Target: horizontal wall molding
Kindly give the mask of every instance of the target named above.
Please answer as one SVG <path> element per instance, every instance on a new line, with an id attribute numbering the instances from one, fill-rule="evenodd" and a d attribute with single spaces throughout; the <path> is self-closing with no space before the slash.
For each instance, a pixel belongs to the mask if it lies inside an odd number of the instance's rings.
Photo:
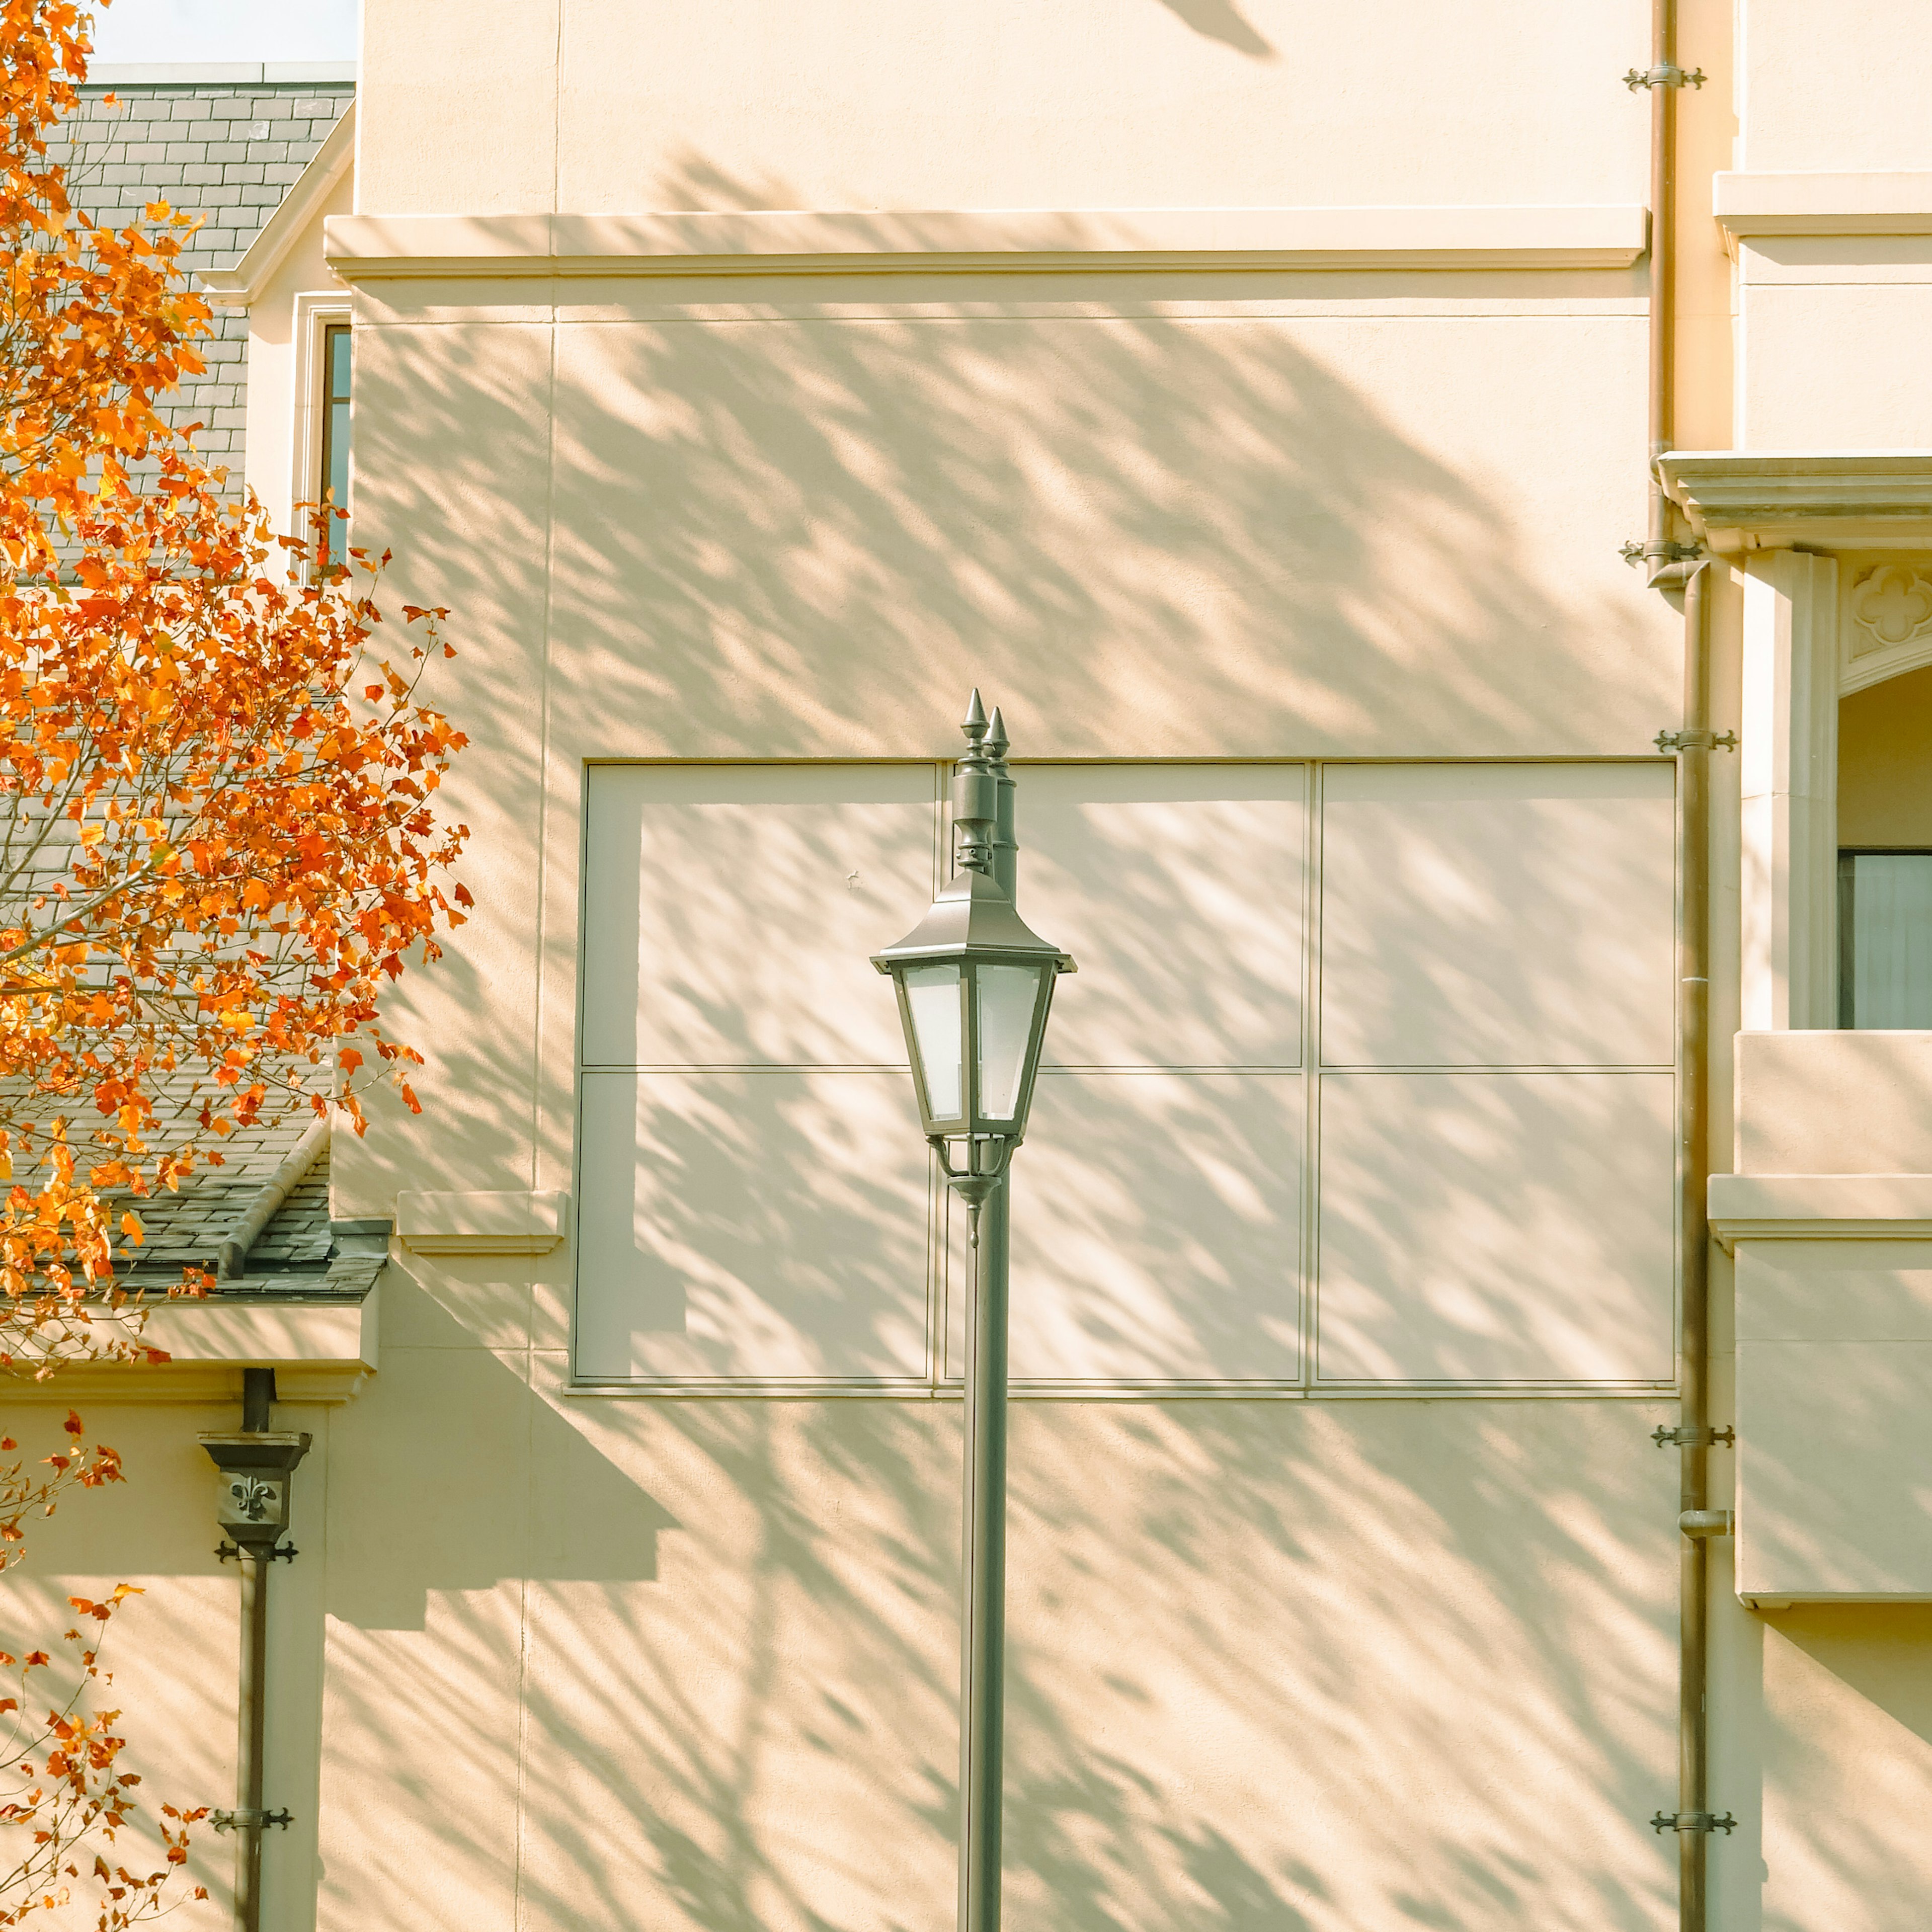
<path id="1" fill-rule="evenodd" d="M 1766 452 L 1748 451 L 1671 452 L 1658 460 L 1666 491 L 1684 511 L 1694 531 L 1718 550 L 1733 552 L 1806 544 L 1830 548 L 1932 546 L 1932 449 L 1866 451 Z"/>
<path id="2" fill-rule="evenodd" d="M 1604 206 L 897 212 L 744 212 L 471 217 L 351 215 L 328 221 L 325 252 L 332 269 L 352 283 L 384 278 L 1093 272 L 1102 270 L 1373 270 L 1628 268 L 1646 248 L 1648 213 L 1642 206 Z"/>
<path id="3" fill-rule="evenodd" d="M 1710 1177 L 1708 1197 L 1708 1219 L 1714 1238 L 1727 1252 L 1743 1240 L 1932 1240 L 1932 1175 L 1763 1175 L 1720 1174 Z"/>
<path id="4" fill-rule="evenodd" d="M 438 1192 L 404 1191 L 397 1196 L 396 1233 L 400 1240 L 414 1252 L 427 1255 L 536 1255 L 550 1252 L 568 1238 L 570 1195 L 562 1190 Z"/>
<path id="5" fill-rule="evenodd" d="M 1714 176 L 1714 213 L 1726 234 L 1734 238 L 1817 236 L 1932 235 L 1932 171 L 1860 172 L 1719 172 Z"/>

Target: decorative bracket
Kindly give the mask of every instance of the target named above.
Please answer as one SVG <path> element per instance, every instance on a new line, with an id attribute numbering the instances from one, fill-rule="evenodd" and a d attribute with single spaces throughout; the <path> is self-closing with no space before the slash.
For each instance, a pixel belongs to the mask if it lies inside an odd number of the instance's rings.
<path id="1" fill-rule="evenodd" d="M 1623 77 L 1625 86 L 1632 92 L 1662 86 L 1672 88 L 1689 87 L 1701 90 L 1708 78 L 1701 68 L 1688 71 L 1674 64 L 1661 64 L 1646 70 L 1630 68 Z"/>
<path id="2" fill-rule="evenodd" d="M 1653 741 L 1659 752 L 1720 749 L 1735 751 L 1738 745 L 1735 732 L 1717 735 L 1707 730 L 1687 730 L 1674 732 L 1661 730 Z"/>
<path id="3" fill-rule="evenodd" d="M 1636 567 L 1654 562 L 1670 563 L 1692 561 L 1706 554 L 1700 542 L 1682 543 L 1673 541 L 1661 541 L 1647 543 L 1630 539 L 1619 546 L 1619 554 L 1628 565 Z"/>
<path id="4" fill-rule="evenodd" d="M 239 1546 L 230 1542 L 224 1541 L 217 1546 L 214 1552 L 223 1563 L 239 1558 L 244 1552 Z M 279 1545 L 268 1550 L 266 1553 L 268 1561 L 286 1560 L 292 1562 L 299 1554 L 297 1547 L 292 1545 Z"/>
<path id="5" fill-rule="evenodd" d="M 285 1808 L 278 1811 L 253 1811 L 244 1809 L 229 1810 L 214 1810 L 208 1814 L 217 1832 L 253 1828 L 257 1831 L 272 1826 L 286 1830 L 292 1822 L 292 1813 Z"/>
<path id="6" fill-rule="evenodd" d="M 1652 1436 L 1654 1444 L 1660 1448 L 1670 1446 L 1731 1446 L 1736 1442 L 1735 1428 L 1727 1426 L 1721 1430 L 1709 1429 L 1702 1432 L 1700 1445 L 1700 1432 L 1681 1429 L 1668 1429 L 1660 1424 Z"/>
<path id="7" fill-rule="evenodd" d="M 1720 1829 L 1728 1834 L 1735 1830 L 1738 1821 L 1728 1812 L 1720 1816 L 1705 1810 L 1668 1814 L 1659 1812 L 1650 1821 L 1654 1832 L 1660 1834 L 1669 1829 L 1680 1832 L 1708 1832 Z"/>

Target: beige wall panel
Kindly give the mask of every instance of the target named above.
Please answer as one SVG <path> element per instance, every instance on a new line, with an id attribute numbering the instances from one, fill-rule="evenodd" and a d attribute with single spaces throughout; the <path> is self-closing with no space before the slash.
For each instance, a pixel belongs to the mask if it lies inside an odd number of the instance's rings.
<path id="1" fill-rule="evenodd" d="M 1740 358 L 1740 447 L 1762 450 L 1919 448 L 1932 444 L 1932 396 L 1922 378 L 1922 344 L 1932 322 L 1932 290 L 1907 284 L 1754 286 L 1744 298 Z M 1829 356 L 1817 352 L 1821 342 L 1832 345 Z"/>
<path id="2" fill-rule="evenodd" d="M 322 1766 L 319 1924 L 325 1932 L 420 1926 L 455 1932 L 510 1932 L 514 1923 L 520 1606 L 530 1564 L 533 1423 L 524 1358 L 470 1348 L 386 1348 L 382 1372 L 334 1424 L 331 1442 L 328 1651 Z"/>
<path id="3" fill-rule="evenodd" d="M 1820 1030 L 1736 1034 L 1737 1101 L 1736 1169 L 1741 1173 L 1771 1174 L 1932 1174 L 1932 1032 Z"/>
<path id="4" fill-rule="evenodd" d="M 536 1932 L 634 1925 L 675 1928 L 944 1928 L 950 1924 L 954 1862 L 950 1830 L 956 1751 L 958 1406 L 881 1403 L 556 1402 L 538 1412 L 538 1477 L 561 1541 L 538 1551 L 530 1594 L 521 1922 Z"/>
<path id="5" fill-rule="evenodd" d="M 1763 1865 L 1749 1889 L 1761 1902 L 1762 1932 L 1922 1932 L 1932 1889 L 1932 1844 L 1924 1822 L 1932 1813 L 1932 1607 L 1807 1606 L 1768 1617 L 1763 1646 Z"/>
<path id="6" fill-rule="evenodd" d="M 1012 1417 L 1006 1873 L 1011 1916 L 1082 1932 L 1226 1923 L 1327 1932 L 1408 1932 L 1418 1924 L 1660 1932 L 1672 1918 L 1671 1849 L 1642 1823 L 1671 1788 L 1674 1469 L 1642 1439 L 1664 1411 L 1636 1405 L 1021 1404 Z M 758 1926 L 944 1932 L 953 1914 L 958 1410 L 952 1404 L 575 1402 L 541 1421 L 586 1492 L 539 1472 L 593 1563 L 537 1560 L 530 1586 L 521 1898 L 532 1928 Z M 599 1534 L 604 1491 L 636 1486 L 655 1512 Z"/>
<path id="7" fill-rule="evenodd" d="M 563 0 L 373 0 L 362 10 L 358 65 L 358 212 L 512 213 L 548 210 L 554 206 L 557 153 L 557 62 Z"/>
<path id="8" fill-rule="evenodd" d="M 1095 0 L 1047 9 L 1001 0 L 963 10 L 910 13 L 886 0 L 844 0 L 791 14 L 742 0 L 692 9 L 659 0 L 569 0 L 536 5 L 394 0 L 371 9 L 362 44 L 362 211 L 439 213 L 493 209 L 982 208 L 1432 203 L 1614 203 L 1642 198 L 1645 122 L 1640 106 L 1601 92 L 1644 40 L 1643 9 L 1633 0 L 1575 16 L 1513 0 L 1441 17 L 1392 0 L 1368 0 L 1348 16 L 1312 15 L 1283 0 L 1154 0 L 1126 10 Z M 1310 89 L 1307 72 L 1345 72 L 1366 45 L 1378 50 L 1376 87 Z"/>
<path id="9" fill-rule="evenodd" d="M 1932 166 L 1932 136 L 1926 127 L 1924 100 L 1932 86 L 1932 42 L 1928 42 L 1923 8 L 1912 0 L 1744 0 L 1738 11 L 1740 120 L 1738 167 L 1766 171 L 1921 170 Z"/>
<path id="10" fill-rule="evenodd" d="M 583 1078 L 578 1221 L 578 1373 L 590 1378 L 863 1380 L 920 1378 L 928 1373 L 928 1159 L 905 1072 L 776 1072 L 754 1073 L 586 1073 Z"/>
<path id="11" fill-rule="evenodd" d="M 1932 1597 L 1932 1516 L 1925 1507 L 1932 1468 L 1932 1243 L 1859 1240 L 1740 1242 L 1737 1267 L 1738 1532 L 1736 1587 L 1744 1596 Z"/>
<path id="12" fill-rule="evenodd" d="M 892 985 L 870 965 L 870 956 L 908 931 L 928 908 L 937 883 L 939 774 L 932 765 L 852 766 L 596 766 L 588 774 L 581 1058 L 586 1065 L 904 1064 L 904 1048 Z"/>
<path id="13" fill-rule="evenodd" d="M 446 632 L 460 656 L 434 663 L 422 689 L 470 739 L 439 800 L 474 836 L 458 874 L 475 896 L 476 909 L 440 964 L 406 974 L 384 999 L 384 1023 L 427 1057 L 414 1077 L 425 1114 L 412 1124 L 394 1103 L 376 1107 L 368 1138 L 340 1138 L 332 1178 L 339 1214 L 388 1214 L 398 1187 L 526 1188 L 532 1185 L 530 1141 L 536 1016 L 533 944 L 542 850 L 545 532 L 549 466 L 548 331 L 448 326 L 431 331 L 358 331 L 356 370 L 356 542 L 397 551 L 389 580 L 394 601 L 451 608 Z M 378 640 L 392 652 L 405 649 L 400 622 Z M 464 426 L 458 439 L 436 428 L 458 418 Z"/>
<path id="14" fill-rule="evenodd" d="M 1668 1063 L 1674 1056 L 1674 772 L 1661 764 L 1334 766 L 1323 775 L 1322 1052 L 1325 1064 L 1380 1065 L 1613 1064 Z"/>
<path id="15" fill-rule="evenodd" d="M 1640 753 L 1678 706 L 1678 629 L 1616 556 L 1635 514 L 1622 422 L 1641 408 L 1642 322 L 1560 315 L 1194 320 L 1012 315 L 847 323 L 821 320 L 581 325 L 559 332 L 552 727 L 563 756 L 949 756 L 968 688 L 999 700 L 1023 758 Z M 432 359 L 409 406 L 422 425 L 416 461 L 466 476 L 487 464 L 437 330 L 408 329 Z"/>
<path id="16" fill-rule="evenodd" d="M 1293 1381 L 1298 1372 L 1303 1082 L 1297 1076 L 1055 1075 L 1040 1080 L 1027 1142 L 1013 1164 L 1011 1374 L 1020 1380 L 1044 1382 Z M 970 1264 L 962 1214 L 954 1212 L 949 1274 L 949 1372 L 962 1374 Z"/>
<path id="17" fill-rule="evenodd" d="M 1298 765 L 1022 766 L 1016 772 L 1022 910 L 1030 922 L 1076 958 L 1078 974 L 1058 982 L 1043 1058 L 1049 1066 L 1293 1066 L 1300 1062 L 1305 768 Z"/>
<path id="18" fill-rule="evenodd" d="M 1924 781 L 1932 766 L 1932 667 L 1918 670 L 1842 698 L 1838 706 L 1838 836 L 1840 846 L 1912 847 L 1932 848 L 1932 789 Z"/>
<path id="19" fill-rule="evenodd" d="M 1674 1184 L 1673 1079 L 1664 1074 L 1328 1076 L 1322 1084 L 1318 1369 L 1324 1379 L 1666 1380 L 1673 1373 Z"/>

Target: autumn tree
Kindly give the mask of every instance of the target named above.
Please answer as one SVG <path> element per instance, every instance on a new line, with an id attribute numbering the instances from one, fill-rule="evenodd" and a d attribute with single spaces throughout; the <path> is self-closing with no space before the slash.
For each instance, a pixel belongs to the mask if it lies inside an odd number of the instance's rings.
<path id="1" fill-rule="evenodd" d="M 419 1056 L 381 1024 L 380 995 L 410 961 L 436 958 L 437 929 L 460 923 L 468 896 L 448 875 L 467 834 L 435 810 L 437 785 L 464 739 L 418 693 L 422 673 L 448 650 L 433 612 L 403 607 L 399 644 L 383 651 L 382 558 L 322 540 L 321 512 L 299 541 L 276 531 L 252 497 L 236 498 L 157 406 L 200 362 L 210 315 L 181 268 L 191 218 L 158 202 L 120 228 L 93 222 L 50 144 L 86 74 L 86 18 L 73 0 L 0 0 L 0 1366 L 44 1376 L 75 1357 L 140 1356 L 140 1315 L 116 1264 L 140 1234 L 140 1199 L 220 1161 L 226 1136 L 288 1111 L 337 1109 L 360 1132 L 362 1084 L 389 1077 L 412 1107 L 406 1072 Z M 0 1926 L 86 1874 L 82 1842 L 126 1820 L 114 1714 L 40 1695 L 52 1652 L 28 1650 L 4 1666 L 17 1676 L 13 1764 L 32 1773 L 0 1817 L 59 1856 L 0 1857 Z M 0 1569 L 18 1558 L 22 1520 L 64 1487 L 116 1480 L 119 1461 L 98 1444 L 42 1480 L 0 1465 Z M 136 1881 L 97 1855 L 104 1927 L 154 1910 L 164 1873 Z M 98 1676 L 97 1642 L 120 1597 L 76 1602 L 70 1644 L 82 1690 Z M 170 1862 L 185 1843 L 180 1819 L 166 1828 Z"/>

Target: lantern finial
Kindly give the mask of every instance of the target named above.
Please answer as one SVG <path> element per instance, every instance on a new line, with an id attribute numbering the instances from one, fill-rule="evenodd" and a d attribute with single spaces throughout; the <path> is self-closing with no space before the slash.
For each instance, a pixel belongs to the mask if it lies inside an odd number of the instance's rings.
<path id="1" fill-rule="evenodd" d="M 976 686 L 961 728 L 969 748 L 956 772 L 954 818 L 960 842 L 959 863 L 962 868 L 992 877 L 993 871 L 992 850 L 998 814 L 998 779 L 986 745 L 990 725 Z"/>

